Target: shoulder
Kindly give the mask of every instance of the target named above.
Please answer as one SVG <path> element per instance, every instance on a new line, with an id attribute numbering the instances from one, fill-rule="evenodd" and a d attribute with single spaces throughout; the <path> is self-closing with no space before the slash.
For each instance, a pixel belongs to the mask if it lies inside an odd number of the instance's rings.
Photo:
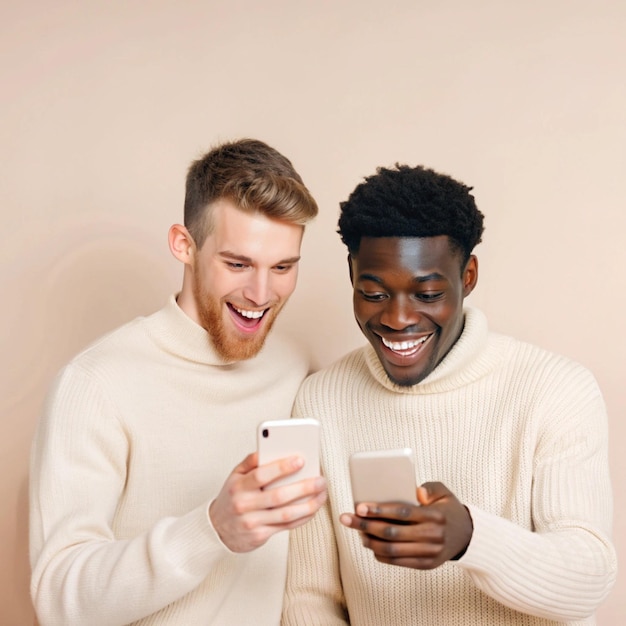
<path id="1" fill-rule="evenodd" d="M 315 390 L 332 387 L 333 388 L 344 388 L 348 385 L 358 384 L 359 380 L 371 377 L 366 363 L 365 354 L 366 347 L 363 346 L 348 353 L 331 364 L 309 375 L 304 381 L 301 388 L 301 394 L 315 393 Z"/>
<path id="2" fill-rule="evenodd" d="M 503 352 L 505 362 L 510 366 L 522 371 L 527 375 L 548 378 L 553 382 L 558 379 L 574 377 L 580 379 L 594 379 L 592 372 L 579 362 L 557 353 L 543 348 L 531 343 L 495 333 L 490 333 L 489 338 L 490 345 L 499 344 Z"/>
<path id="3" fill-rule="evenodd" d="M 493 370 L 522 376 L 528 380 L 541 379 L 551 384 L 564 378 L 592 381 L 594 377 L 588 369 L 578 362 L 562 355 L 509 335 L 493 331 L 488 328 L 487 319 L 483 312 L 469 306 L 466 310 L 466 327 L 458 343 L 461 358 L 469 356 L 482 362 L 485 373 Z"/>
<path id="4" fill-rule="evenodd" d="M 48 398 L 65 393 L 69 390 L 102 388 L 116 385 L 134 375 L 141 376 L 145 369 L 142 365 L 142 360 L 149 358 L 151 342 L 145 327 L 145 321 L 151 317 L 138 317 L 94 340 L 78 353 L 58 371 L 48 390 Z"/>
<path id="5" fill-rule="evenodd" d="M 525 341 L 490 333 L 489 344 L 499 343 L 502 356 L 501 367 L 497 375 L 501 375 L 510 393 L 528 405 L 540 406 L 552 413 L 574 414 L 589 407 L 594 407 L 602 412 L 605 410 L 603 396 L 594 374 L 586 367 L 575 360 Z"/>
<path id="6" fill-rule="evenodd" d="M 127 359 L 129 355 L 128 350 L 146 339 L 145 322 L 147 317 L 138 317 L 94 340 L 72 358 L 68 365 L 80 368 L 92 369 L 100 363 L 104 363 L 112 359 Z M 124 355 L 126 350 L 126 358 Z"/>

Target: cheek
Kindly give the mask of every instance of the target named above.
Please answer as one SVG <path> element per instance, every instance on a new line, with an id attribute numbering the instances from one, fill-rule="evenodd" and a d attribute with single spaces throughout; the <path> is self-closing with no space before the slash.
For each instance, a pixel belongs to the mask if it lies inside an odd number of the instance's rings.
<path id="1" fill-rule="evenodd" d="M 216 299 L 228 297 L 242 288 L 242 283 L 241 276 L 235 273 L 222 271 L 215 271 L 210 276 L 206 276 L 203 285 L 207 291 Z"/>
<path id="2" fill-rule="evenodd" d="M 462 329 L 463 323 L 463 311 L 462 306 L 448 306 L 441 310 L 438 320 L 438 324 L 443 328 L 444 336 L 448 338 L 456 339 L 456 338 Z"/>
<path id="3" fill-rule="evenodd" d="M 436 310 L 436 316 L 439 320 L 441 324 L 454 324 L 457 317 L 462 314 L 462 307 L 463 299 L 456 294 L 455 293 L 453 298 L 448 298 L 440 303 Z"/>
<path id="4" fill-rule="evenodd" d="M 286 299 L 292 294 L 296 287 L 298 274 L 297 271 L 292 272 L 287 275 L 279 277 L 279 280 L 275 284 L 275 289 L 278 296 L 282 299 Z"/>
<path id="5" fill-rule="evenodd" d="M 354 316 L 360 326 L 363 326 L 374 317 L 376 313 L 376 309 L 363 302 L 363 301 L 355 297 L 353 301 L 353 306 Z"/>

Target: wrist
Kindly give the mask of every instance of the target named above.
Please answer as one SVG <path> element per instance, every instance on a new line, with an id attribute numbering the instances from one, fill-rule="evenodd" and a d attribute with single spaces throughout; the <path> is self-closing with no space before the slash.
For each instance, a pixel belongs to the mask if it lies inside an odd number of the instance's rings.
<path id="1" fill-rule="evenodd" d="M 456 561 L 462 558 L 466 552 L 470 544 L 473 533 L 473 521 L 470 513 L 468 508 L 464 504 L 463 506 L 467 515 L 467 528 L 463 534 L 468 538 L 461 550 L 450 559 L 452 561 Z"/>

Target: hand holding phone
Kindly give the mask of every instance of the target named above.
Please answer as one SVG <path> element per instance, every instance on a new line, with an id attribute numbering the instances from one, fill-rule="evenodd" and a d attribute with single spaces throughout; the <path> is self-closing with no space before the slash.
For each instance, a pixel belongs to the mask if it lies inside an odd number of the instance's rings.
<path id="1" fill-rule="evenodd" d="M 327 499 L 324 481 L 320 478 L 293 485 L 288 484 L 319 476 L 319 424 L 313 419 L 287 419 L 263 422 L 259 425 L 257 435 L 258 439 L 257 454 L 250 454 L 232 470 L 219 493 L 209 505 L 209 515 L 214 528 L 225 545 L 233 552 L 248 552 L 264 544 L 272 535 L 285 530 L 291 530 L 309 521 Z M 305 464 L 299 467 L 287 458 L 295 456 L 300 457 Z M 268 494 L 273 488 L 285 485 L 278 493 Z"/>
<path id="2" fill-rule="evenodd" d="M 447 561 L 461 558 L 469 546 L 473 532 L 472 518 L 467 507 L 441 482 L 429 482 L 420 486 L 417 492 L 418 505 L 407 506 L 397 499 L 393 502 L 384 502 L 377 497 L 366 499 L 376 504 L 366 505 L 366 500 L 359 500 L 358 514 L 344 513 L 340 514 L 340 522 L 346 527 L 356 530 L 361 536 L 361 542 L 364 548 L 371 550 L 378 562 L 422 570 L 434 569 Z"/>

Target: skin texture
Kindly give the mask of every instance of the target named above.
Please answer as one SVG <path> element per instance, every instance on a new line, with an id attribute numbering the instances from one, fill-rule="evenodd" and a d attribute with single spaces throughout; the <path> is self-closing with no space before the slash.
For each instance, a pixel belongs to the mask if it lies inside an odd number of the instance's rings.
<path id="1" fill-rule="evenodd" d="M 228 362 L 252 358 L 261 349 L 274 321 L 296 286 L 298 264 L 303 230 L 301 226 L 241 211 L 231 201 L 220 199 L 212 206 L 214 228 L 199 250 L 185 227 L 177 223 L 170 228 L 169 241 L 171 252 L 185 265 L 182 289 L 177 300 L 178 305 L 193 320 L 207 330 L 217 352 Z M 233 552 L 246 552 L 262 546 L 274 533 L 294 528 L 309 521 L 327 499 L 324 478 L 314 478 L 265 490 L 266 486 L 278 479 L 292 474 L 302 467 L 302 458 L 292 457 L 259 466 L 256 453 L 251 453 L 233 469 L 208 509 L 212 524 L 224 544 Z M 253 313 L 253 318 L 244 317 L 237 310 Z"/>
<path id="2" fill-rule="evenodd" d="M 459 338 L 463 328 L 463 302 L 476 285 L 478 272 L 476 257 L 472 256 L 462 268 L 460 254 L 450 243 L 446 235 L 426 238 L 363 238 L 358 251 L 349 258 L 355 317 L 362 331 L 375 350 L 389 378 L 398 385 L 407 386 L 418 384 L 436 368 Z M 341 523 L 361 533 L 363 545 L 374 553 L 376 559 L 385 563 L 418 569 L 432 569 L 453 558 L 457 558 L 467 549 L 472 535 L 472 521 L 467 510 L 442 483 L 426 483 L 416 489 L 419 506 L 402 503 L 359 503 L 355 514 L 345 513 L 340 516 Z"/>

